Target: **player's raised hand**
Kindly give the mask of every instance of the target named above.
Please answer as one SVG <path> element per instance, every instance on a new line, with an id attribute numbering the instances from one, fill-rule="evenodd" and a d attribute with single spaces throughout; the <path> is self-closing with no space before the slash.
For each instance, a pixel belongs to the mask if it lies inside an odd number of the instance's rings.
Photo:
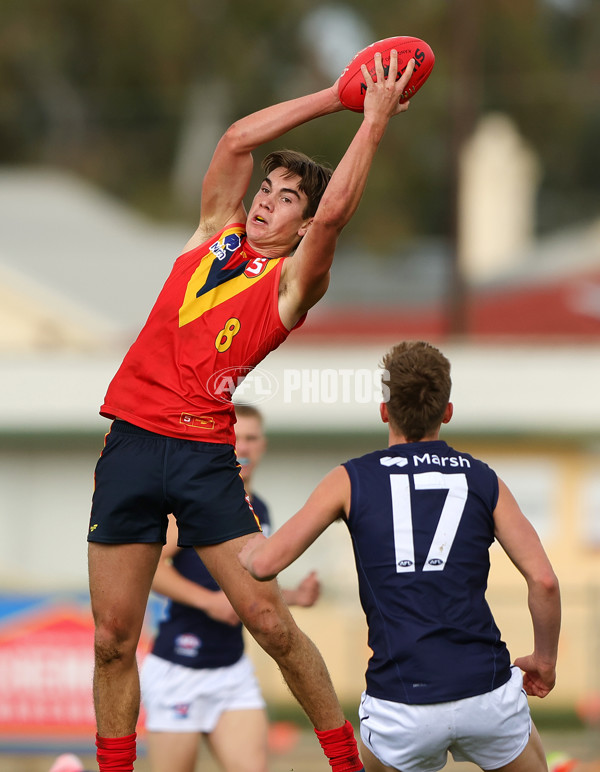
<path id="1" fill-rule="evenodd" d="M 266 541 L 266 537 L 261 533 L 254 534 L 247 540 L 238 554 L 238 559 L 242 566 L 255 578 L 260 580 L 264 580 L 264 577 L 257 577 L 254 572 L 253 560 L 256 552 Z"/>
<path id="2" fill-rule="evenodd" d="M 398 55 L 396 50 L 392 49 L 390 53 L 390 61 L 387 76 L 385 70 L 381 53 L 377 52 L 374 58 L 376 79 L 372 79 L 366 64 L 361 65 L 361 71 L 367 87 L 364 103 L 364 110 L 365 116 L 380 116 L 387 120 L 392 116 L 407 110 L 410 102 L 406 101 L 401 103 L 401 99 L 414 70 L 415 60 L 410 59 L 402 76 L 398 79 Z"/>
<path id="3" fill-rule="evenodd" d="M 339 92 L 339 87 L 340 79 L 339 76 L 330 88 L 333 97 L 339 105 L 339 110 L 344 109 L 344 105 L 342 103 L 340 99 Z"/>
<path id="4" fill-rule="evenodd" d="M 382 83 L 381 71 L 377 74 L 376 55 L 380 55 L 384 74 L 388 80 L 388 86 L 400 80 L 399 72 L 403 77 L 400 97 L 403 102 L 417 93 L 427 80 L 432 71 L 435 61 L 435 55 L 428 43 L 421 39 L 409 36 L 394 36 L 374 42 L 357 53 L 344 69 L 337 83 L 340 101 L 344 108 L 357 112 L 363 112 L 367 85 L 367 79 L 364 72 L 363 65 L 367 67 L 370 77 L 369 81 L 377 80 Z M 392 76 L 390 72 L 392 51 L 395 58 L 395 66 Z M 405 71 L 411 59 L 415 61 L 406 77 Z"/>

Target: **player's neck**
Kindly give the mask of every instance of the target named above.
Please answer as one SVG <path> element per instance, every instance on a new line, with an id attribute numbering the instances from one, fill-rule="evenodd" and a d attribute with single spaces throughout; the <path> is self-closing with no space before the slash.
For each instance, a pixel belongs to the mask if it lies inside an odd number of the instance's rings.
<path id="1" fill-rule="evenodd" d="M 389 435 L 389 446 L 401 444 L 413 444 L 416 442 L 426 442 L 437 441 L 439 438 L 439 430 L 423 437 L 418 440 L 408 440 L 401 434 L 396 432 L 390 428 Z"/>
<path id="2" fill-rule="evenodd" d="M 269 259 L 275 259 L 285 257 L 292 255 L 298 244 L 282 245 L 278 243 L 262 242 L 254 243 L 248 235 L 246 241 L 247 245 L 256 253 L 262 257 Z"/>

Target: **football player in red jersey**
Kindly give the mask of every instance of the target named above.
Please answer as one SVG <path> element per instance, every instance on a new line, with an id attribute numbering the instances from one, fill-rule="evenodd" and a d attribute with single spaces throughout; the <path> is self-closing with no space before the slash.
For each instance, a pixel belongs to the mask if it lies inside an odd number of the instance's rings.
<path id="1" fill-rule="evenodd" d="M 337 238 L 358 207 L 374 156 L 391 117 L 408 108 L 398 102 L 414 68 L 414 59 L 397 81 L 397 55 L 393 53 L 386 77 L 380 56 L 376 57 L 376 80 L 364 70 L 367 86 L 362 122 L 328 183 L 329 173 L 302 154 L 283 151 L 267 157 L 264 179 L 247 215 L 242 202 L 252 177 L 252 151 L 306 122 L 342 110 L 336 86 L 265 108 L 234 123 L 220 139 L 204 179 L 199 227 L 176 262 L 145 325 L 108 388 L 101 414 L 114 420 L 95 473 L 95 487 L 88 535 L 90 592 L 95 624 L 94 696 L 100 772 L 133 770 L 140 695 L 135 653 L 151 583 L 165 538 L 168 513 L 177 519 L 180 546 L 193 546 L 252 635 L 277 663 L 289 687 L 309 717 L 334 772 L 357 772 L 362 769 L 351 725 L 346 722 L 320 653 L 294 622 L 275 582 L 264 584 L 254 581 L 235 559 L 242 545 L 259 527 L 244 489 L 234 453 L 233 407 L 223 390 L 215 390 L 214 375 L 242 376 L 282 342 L 326 291 Z"/>

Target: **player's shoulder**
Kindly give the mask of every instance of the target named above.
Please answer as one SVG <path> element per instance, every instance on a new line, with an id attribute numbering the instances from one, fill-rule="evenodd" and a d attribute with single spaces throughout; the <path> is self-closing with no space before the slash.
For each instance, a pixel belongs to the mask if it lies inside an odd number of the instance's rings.
<path id="1" fill-rule="evenodd" d="M 374 462 L 376 463 L 378 458 L 385 452 L 382 448 L 376 450 L 370 451 L 359 456 L 352 457 L 341 463 L 341 466 L 347 469 L 353 467 L 359 467 L 363 465 L 367 465 Z"/>
<path id="2" fill-rule="evenodd" d="M 456 448 L 452 446 L 445 442 L 439 441 L 443 444 L 445 452 L 447 455 L 456 457 L 460 456 L 468 460 L 474 464 L 488 466 L 486 462 L 474 455 L 470 452 L 462 448 Z"/>

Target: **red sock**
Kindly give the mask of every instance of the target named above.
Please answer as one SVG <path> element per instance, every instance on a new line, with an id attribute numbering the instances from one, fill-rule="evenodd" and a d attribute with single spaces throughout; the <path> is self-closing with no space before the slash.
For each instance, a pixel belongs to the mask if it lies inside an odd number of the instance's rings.
<path id="1" fill-rule="evenodd" d="M 358 750 L 352 726 L 347 719 L 344 725 L 336 729 L 320 731 L 316 729 L 314 730 L 319 740 L 321 746 L 328 760 L 333 772 L 363 772 L 363 765 L 359 757 Z"/>
<path id="2" fill-rule="evenodd" d="M 133 765 L 136 758 L 136 733 L 124 737 L 114 738 L 104 738 L 96 734 L 96 740 L 97 752 L 96 756 L 100 772 L 133 772 L 134 767 Z"/>

